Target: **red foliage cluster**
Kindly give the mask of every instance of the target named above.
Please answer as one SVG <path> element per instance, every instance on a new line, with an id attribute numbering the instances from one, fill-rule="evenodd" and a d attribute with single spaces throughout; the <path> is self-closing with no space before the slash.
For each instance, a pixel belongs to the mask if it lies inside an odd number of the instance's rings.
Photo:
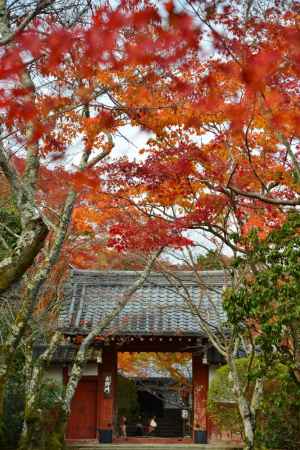
<path id="1" fill-rule="evenodd" d="M 154 133 L 143 152 L 143 158 L 131 162 L 125 158 L 81 170 L 76 166 L 47 170 L 41 165 L 37 198 L 51 206 L 60 201 L 71 187 L 80 195 L 73 217 L 73 227 L 76 233 L 109 233 L 109 244 L 119 251 L 133 249 L 148 252 L 161 246 L 181 247 L 192 243 L 184 237 L 188 229 L 200 228 L 229 243 L 231 233 L 241 237 L 240 250 L 246 245 L 243 239 L 256 227 L 262 237 L 271 229 L 280 225 L 287 214 L 283 206 L 293 207 L 299 203 L 300 76 L 299 9 L 294 1 L 288 11 L 279 0 L 277 7 L 261 16 L 254 12 L 242 20 L 239 2 L 222 2 L 217 8 L 210 2 L 192 16 L 179 10 L 173 2 L 166 3 L 163 19 L 156 7 L 147 2 L 121 0 L 114 9 L 104 5 L 95 12 L 89 25 L 66 29 L 59 25 L 54 17 L 39 18 L 17 35 L 13 46 L 2 47 L 0 58 L 0 107 L 6 132 L 14 134 L 14 143 L 24 145 L 39 142 L 39 158 L 63 165 L 70 146 L 80 136 L 87 158 L 100 150 L 109 155 L 112 145 L 109 139 L 125 124 L 137 125 Z M 26 66 L 34 64 L 36 72 L 48 87 L 34 92 L 30 83 L 21 82 Z M 107 94 L 110 102 L 100 102 L 99 97 Z M 209 39 L 213 54 L 204 44 Z M 93 107 L 93 115 L 86 110 Z"/>
<path id="2" fill-rule="evenodd" d="M 157 250 L 162 247 L 178 248 L 192 244 L 191 240 L 182 236 L 180 232 L 174 227 L 170 227 L 166 221 L 157 218 L 155 219 L 149 219 L 143 223 L 127 222 L 114 225 L 109 229 L 110 237 L 107 244 L 119 251 L 138 250 L 146 253 Z"/>

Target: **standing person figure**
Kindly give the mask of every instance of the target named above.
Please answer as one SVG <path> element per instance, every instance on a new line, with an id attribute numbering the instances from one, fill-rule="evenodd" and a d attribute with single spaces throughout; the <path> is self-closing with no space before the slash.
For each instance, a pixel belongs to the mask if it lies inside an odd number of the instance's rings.
<path id="1" fill-rule="evenodd" d="M 156 416 L 154 416 L 150 419 L 149 426 L 149 435 L 155 435 L 155 434 L 157 427 Z"/>
<path id="2" fill-rule="evenodd" d="M 125 416 L 121 416 L 120 421 L 120 436 L 126 440 L 127 440 L 127 418 Z"/>
<path id="3" fill-rule="evenodd" d="M 143 436 L 144 432 L 144 427 L 142 421 L 142 417 L 140 416 L 139 415 L 138 420 L 136 424 L 136 436 Z"/>

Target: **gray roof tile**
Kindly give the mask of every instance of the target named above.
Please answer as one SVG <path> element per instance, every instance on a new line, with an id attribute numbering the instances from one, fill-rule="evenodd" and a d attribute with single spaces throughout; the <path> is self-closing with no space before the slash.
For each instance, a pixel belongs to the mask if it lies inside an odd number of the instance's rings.
<path id="1" fill-rule="evenodd" d="M 153 272 L 148 278 L 144 284 L 134 295 L 127 305 L 106 331 L 110 334 L 121 335 L 167 335 L 203 335 L 199 319 L 192 313 L 184 298 L 188 295 L 193 305 L 200 309 L 202 314 L 211 326 L 216 327 L 225 320 L 225 314 L 222 308 L 222 301 L 221 296 L 226 280 L 224 272 L 220 271 L 206 271 L 200 273 L 201 282 L 197 280 L 192 272 L 177 272 L 177 276 L 184 287 L 175 286 L 164 274 Z M 127 271 L 89 271 L 73 269 L 70 281 L 66 289 L 64 307 L 59 317 L 58 326 L 66 332 L 77 332 L 85 334 L 102 319 L 112 311 L 127 290 L 139 276 L 139 272 Z"/>

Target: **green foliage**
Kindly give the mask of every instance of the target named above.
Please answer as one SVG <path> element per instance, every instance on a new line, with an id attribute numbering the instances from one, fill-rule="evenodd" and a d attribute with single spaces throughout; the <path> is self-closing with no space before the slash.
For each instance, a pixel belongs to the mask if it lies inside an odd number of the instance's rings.
<path id="1" fill-rule="evenodd" d="M 233 384 L 228 365 L 225 365 L 216 370 L 216 371 L 209 387 L 208 402 L 208 412 L 213 421 L 221 431 L 230 431 L 243 434 L 243 427 L 235 397 L 233 390 Z M 239 358 L 236 362 L 238 373 L 241 381 L 245 386 L 247 382 L 248 364 L 248 358 Z"/>
<path id="2" fill-rule="evenodd" d="M 38 407 L 43 410 L 45 411 L 50 410 L 54 407 L 55 408 L 57 404 L 60 400 L 62 398 L 63 386 L 60 384 L 50 380 L 46 380 L 40 387 L 40 391 L 38 401 Z"/>
<path id="3" fill-rule="evenodd" d="M 274 361 L 279 360 L 288 365 L 292 370 L 295 363 L 292 353 L 288 347 L 294 338 L 295 327 L 299 327 L 300 315 L 300 214 L 294 213 L 289 215 L 288 222 L 282 228 L 271 233 L 265 240 L 261 241 L 255 232 L 251 235 L 252 252 L 236 262 L 237 269 L 246 273 L 241 288 L 234 290 L 227 290 L 224 299 L 224 305 L 230 322 L 239 332 L 246 323 L 252 325 L 259 333 L 255 335 L 256 343 L 260 348 L 268 366 Z"/>
<path id="4" fill-rule="evenodd" d="M 117 397 L 118 413 L 118 417 L 125 416 L 127 417 L 128 421 L 134 420 L 139 414 L 139 407 L 137 389 L 135 383 L 131 380 L 121 376 L 118 376 L 117 385 Z"/>
<path id="5" fill-rule="evenodd" d="M 257 442 L 267 448 L 276 448 L 294 450 L 298 450 L 300 445 L 300 388 L 291 375 L 282 365 L 278 371 L 277 369 L 277 374 L 273 374 L 273 380 L 270 380 L 266 388 L 266 392 L 260 409 L 257 436 Z"/>
<path id="6" fill-rule="evenodd" d="M 24 360 L 22 355 L 19 351 L 16 356 L 15 362 L 11 369 L 8 381 L 6 384 L 4 394 L 4 413 L 2 419 L 0 434 L 0 448 L 15 449 L 18 443 L 22 429 L 24 414 L 24 372 L 23 374 Z"/>
<path id="7" fill-rule="evenodd" d="M 61 407 L 61 402 L 60 402 L 62 387 L 59 385 L 52 382 L 45 382 L 40 387 L 40 389 L 37 403 L 33 409 L 25 411 L 26 420 L 28 427 L 26 436 L 23 436 L 18 450 L 61 450 L 65 449 L 64 438 L 66 420 L 65 415 Z"/>
<path id="8" fill-rule="evenodd" d="M 300 435 L 300 388 L 291 375 L 286 367 L 281 364 L 277 364 L 270 373 L 264 385 L 264 394 L 257 415 L 256 444 L 257 448 L 274 449 L 282 449 L 295 450 L 299 449 Z M 220 430 L 229 431 L 243 434 L 243 428 L 237 405 L 232 387 L 232 382 L 229 372 L 229 367 L 226 365 L 216 370 L 209 388 L 208 407 L 208 411 L 211 417 Z M 247 374 L 248 360 L 242 357 L 237 363 L 238 373 L 244 383 L 247 381 Z M 250 380 L 248 393 L 250 394 L 253 384 Z"/>
<path id="9" fill-rule="evenodd" d="M 52 382 L 46 382 L 40 385 L 38 400 L 32 411 L 25 410 L 24 373 L 24 359 L 22 353 L 18 352 L 16 359 L 15 364 L 11 371 L 5 388 L 4 407 L 4 413 L 1 424 L 0 443 L 0 448 L 11 449 L 15 450 L 18 446 L 21 436 L 22 429 L 25 415 L 28 427 L 28 432 L 25 438 L 22 438 L 19 449 L 26 450 L 64 450 L 65 417 L 61 407 L 60 401 L 62 388 L 58 385 Z"/>

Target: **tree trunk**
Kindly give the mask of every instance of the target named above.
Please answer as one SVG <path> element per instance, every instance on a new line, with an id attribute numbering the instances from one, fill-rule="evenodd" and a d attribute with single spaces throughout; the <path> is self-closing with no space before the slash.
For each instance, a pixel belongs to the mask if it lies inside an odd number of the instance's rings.
<path id="1" fill-rule="evenodd" d="M 242 420 L 244 432 L 245 446 L 245 450 L 253 450 L 255 443 L 256 421 L 256 413 L 262 394 L 263 383 L 263 379 L 257 379 L 256 381 L 251 400 L 249 401 L 246 397 L 244 393 L 244 388 L 240 379 L 235 362 L 235 358 L 230 355 L 228 356 L 227 361 L 232 376 L 233 384 L 233 388 L 237 399 L 239 411 Z"/>
<path id="2" fill-rule="evenodd" d="M 26 277 L 24 280 L 24 290 L 22 304 L 15 321 L 11 326 L 11 330 L 4 345 L 2 355 L 5 357 L 1 367 L 0 380 L 5 384 L 7 378 L 7 374 L 16 350 L 27 326 L 28 321 L 31 316 L 36 304 L 40 290 L 47 279 L 52 268 L 58 259 L 64 242 L 71 216 L 76 197 L 76 192 L 70 191 L 65 202 L 64 208 L 59 225 L 54 235 L 53 244 L 32 278 Z M 3 403 L 3 391 L 0 390 L 0 407 Z"/>
<path id="3" fill-rule="evenodd" d="M 24 230 L 19 238 L 15 249 L 13 249 L 11 255 L 10 255 L 0 262 L 0 291 L 3 291 L 7 289 L 22 276 L 33 263 L 34 259 L 41 249 L 48 234 L 48 229 L 40 217 L 32 220 Z"/>
<path id="4" fill-rule="evenodd" d="M 57 331 L 52 337 L 48 347 L 39 357 L 37 361 L 33 362 L 32 355 L 32 345 L 30 345 L 27 352 L 25 352 L 26 368 L 26 384 L 25 411 L 23 428 L 19 446 L 19 450 L 62 450 L 64 447 L 64 434 L 66 419 L 61 407 L 61 402 L 57 402 L 49 411 L 42 410 L 39 401 L 39 396 L 41 391 L 42 379 L 44 375 L 45 367 L 50 363 L 61 338 L 61 334 Z"/>
<path id="5" fill-rule="evenodd" d="M 295 321 L 292 325 L 293 338 L 294 344 L 294 360 L 295 360 L 293 372 L 295 380 L 299 385 L 300 383 L 300 323 L 299 321 Z"/>
<path id="6" fill-rule="evenodd" d="M 35 131 L 33 123 L 28 122 L 25 131 L 26 140 L 27 138 L 25 171 L 23 176 L 21 176 L 11 162 L 11 155 L 7 152 L 3 143 L 0 143 L 0 166 L 15 196 L 18 210 L 22 226 L 22 231 L 17 241 L 15 248 L 11 250 L 11 254 L 0 263 L 0 291 L 8 288 L 24 274 L 33 263 L 34 259 L 43 245 L 48 233 L 48 229 L 36 204 L 35 197 L 39 166 L 39 148 L 38 143 L 31 143 L 32 137 Z M 5 44 L 8 48 L 13 45 L 9 38 L 15 35 L 11 31 L 9 16 L 7 9 L 7 2 L 4 0 L 0 0 L 0 35 L 1 39 L 9 39 Z M 20 86 L 29 91 L 24 100 L 34 103 L 36 96 L 35 85 L 29 73 L 24 66 L 24 71 L 21 78 Z M 41 8 L 47 6 L 45 3 Z"/>
<path id="7" fill-rule="evenodd" d="M 255 416 L 252 414 L 248 404 L 246 400 L 242 397 L 238 399 L 238 405 L 243 424 L 245 439 L 245 445 L 246 443 L 245 449 L 248 450 L 253 450 L 254 448 L 255 432 L 255 424 L 256 426 L 255 420 Z"/>

